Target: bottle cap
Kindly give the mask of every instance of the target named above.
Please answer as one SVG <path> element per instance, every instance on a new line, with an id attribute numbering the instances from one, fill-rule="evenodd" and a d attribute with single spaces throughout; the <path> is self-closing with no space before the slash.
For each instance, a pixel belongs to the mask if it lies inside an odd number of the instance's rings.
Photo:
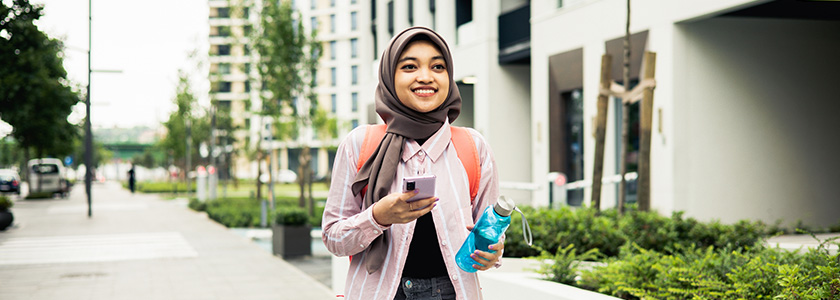
<path id="1" fill-rule="evenodd" d="M 494 211 L 499 215 L 503 217 L 510 216 L 513 211 L 515 207 L 515 202 L 510 198 L 506 196 L 502 195 L 497 201 L 494 207 Z"/>

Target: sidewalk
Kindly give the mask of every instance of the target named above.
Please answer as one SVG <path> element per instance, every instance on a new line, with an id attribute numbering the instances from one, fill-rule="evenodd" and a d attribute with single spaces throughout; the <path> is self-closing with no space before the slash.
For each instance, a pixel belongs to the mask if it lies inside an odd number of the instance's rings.
<path id="1" fill-rule="evenodd" d="M 76 185 L 68 199 L 18 200 L 12 209 L 16 225 L 0 233 L 0 300 L 31 299 L 335 299 L 335 294 L 328 288 L 285 261 L 268 253 L 255 244 L 200 214 L 187 209 L 184 202 L 161 200 L 155 195 L 130 194 L 113 181 L 93 186 L 93 217 L 88 219 L 86 199 L 83 185 Z"/>

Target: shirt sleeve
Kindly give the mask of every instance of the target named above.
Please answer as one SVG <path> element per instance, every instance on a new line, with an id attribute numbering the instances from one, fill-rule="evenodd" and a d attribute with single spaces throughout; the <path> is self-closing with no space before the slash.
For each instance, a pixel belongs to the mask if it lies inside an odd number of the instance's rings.
<path id="1" fill-rule="evenodd" d="M 350 256 L 361 252 L 367 248 L 374 239 L 383 233 L 388 227 L 380 225 L 373 219 L 372 212 L 373 205 L 362 211 L 362 194 L 354 196 L 352 192 L 351 187 L 357 173 L 358 150 L 356 145 L 361 145 L 367 127 L 363 126 L 352 131 L 339 146 L 333 168 L 332 179 L 322 221 L 322 239 L 327 249 L 336 256 Z"/>

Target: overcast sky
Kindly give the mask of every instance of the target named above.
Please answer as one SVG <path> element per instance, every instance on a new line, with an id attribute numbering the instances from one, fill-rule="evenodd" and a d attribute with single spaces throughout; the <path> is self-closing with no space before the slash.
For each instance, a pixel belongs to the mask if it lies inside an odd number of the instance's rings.
<path id="1" fill-rule="evenodd" d="M 207 0 L 151 0 L 141 1 L 119 0 L 93 0 L 92 51 L 91 69 L 96 70 L 118 70 L 122 73 L 92 73 L 91 118 L 94 127 L 130 127 L 140 125 L 155 127 L 168 118 L 169 113 L 175 109 L 172 103 L 178 79 L 178 69 L 184 69 L 193 74 L 194 92 L 201 98 L 199 91 L 207 89 L 203 74 L 196 66 L 203 63 L 196 59 L 189 59 L 189 53 L 195 51 L 205 57 L 207 52 L 208 13 Z M 88 10 L 88 0 L 30 0 L 34 3 L 45 5 L 44 14 L 36 24 L 51 37 L 63 40 L 66 46 L 64 64 L 69 80 L 84 87 L 87 83 Z M 71 122 L 83 119 L 84 107 L 81 103 L 71 117 Z"/>

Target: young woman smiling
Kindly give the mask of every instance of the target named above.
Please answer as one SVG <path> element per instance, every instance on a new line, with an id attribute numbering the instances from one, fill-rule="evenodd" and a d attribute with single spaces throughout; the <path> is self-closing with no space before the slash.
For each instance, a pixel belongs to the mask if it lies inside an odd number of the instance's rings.
<path id="1" fill-rule="evenodd" d="M 461 98 L 453 79 L 453 61 L 447 44 L 437 33 L 425 27 L 412 27 L 395 36 L 381 58 L 379 81 L 375 96 L 376 111 L 387 125 L 386 133 L 371 156 L 365 160 L 359 157 L 369 126 L 361 126 L 350 132 L 340 145 L 337 151 L 330 190 L 323 218 L 323 240 L 329 251 L 338 256 L 352 256 L 345 287 L 344 299 L 481 299 L 481 292 L 476 273 L 463 272 L 455 263 L 455 254 L 484 208 L 495 203 L 499 195 L 498 176 L 492 151 L 486 141 L 477 131 L 469 129 L 480 165 L 480 179 L 475 197 L 471 198 L 468 176 L 453 145 L 450 123 L 460 115 Z M 407 202 L 416 192 L 403 192 L 400 183 L 404 177 L 429 174 L 436 175 L 435 197 Z M 498 265 L 504 245 L 503 241 L 491 246 L 495 253 L 476 251 L 473 258 L 482 264 L 473 266 L 482 271 Z"/>

